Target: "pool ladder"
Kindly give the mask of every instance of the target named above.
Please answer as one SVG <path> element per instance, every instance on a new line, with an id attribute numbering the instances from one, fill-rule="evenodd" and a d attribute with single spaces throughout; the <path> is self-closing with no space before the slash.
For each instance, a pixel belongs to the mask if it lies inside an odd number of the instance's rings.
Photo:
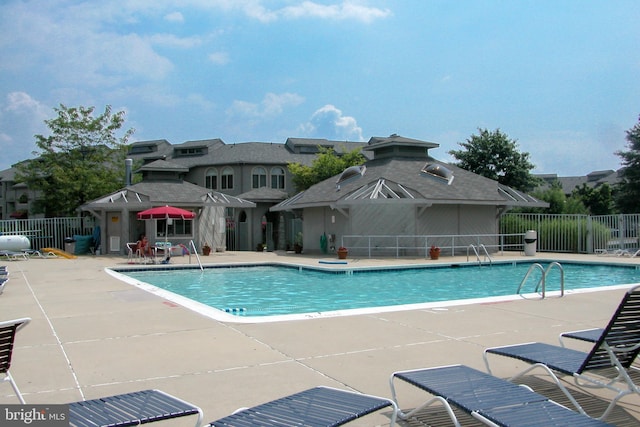
<path id="1" fill-rule="evenodd" d="M 488 253 L 488 252 L 484 244 L 480 244 L 477 248 L 475 245 L 471 244 L 467 247 L 467 261 L 469 261 L 469 249 L 472 249 L 476 257 L 478 264 L 482 265 L 482 260 L 480 259 L 480 255 L 478 249 L 481 249 L 484 253 L 484 260 L 489 260 L 489 264 L 492 265 L 492 259 Z"/>
<path id="2" fill-rule="evenodd" d="M 519 295 L 523 286 L 531 274 L 535 269 L 539 269 L 542 275 L 534 291 L 534 292 L 538 292 L 542 287 L 541 296 L 543 300 L 545 298 L 546 288 L 546 277 L 549 272 L 553 267 L 557 267 L 560 271 L 560 297 L 564 296 L 564 270 L 559 262 L 553 262 L 548 265 L 546 271 L 541 264 L 537 263 L 532 264 L 529 268 L 518 288 L 517 293 Z"/>

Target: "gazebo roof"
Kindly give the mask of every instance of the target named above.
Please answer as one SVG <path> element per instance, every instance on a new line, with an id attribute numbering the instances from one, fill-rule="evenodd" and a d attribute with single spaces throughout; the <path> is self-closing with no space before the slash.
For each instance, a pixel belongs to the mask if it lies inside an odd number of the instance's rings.
<path id="1" fill-rule="evenodd" d="M 143 182 L 126 187 L 110 194 L 89 202 L 82 206 L 82 210 L 102 210 L 118 206 L 127 208 L 131 210 L 141 210 L 156 206 L 167 204 L 180 207 L 200 207 L 213 206 L 255 208 L 255 203 L 236 197 L 217 192 L 197 185 L 182 181 L 169 182 L 155 181 Z"/>
<path id="2" fill-rule="evenodd" d="M 538 200 L 524 193 L 500 184 L 495 181 L 446 163 L 440 162 L 430 157 L 420 158 L 399 157 L 376 159 L 365 163 L 366 169 L 362 175 L 358 175 L 338 184 L 338 176 L 327 179 L 292 197 L 271 208 L 272 211 L 288 210 L 322 206 L 343 207 L 366 203 L 399 203 L 426 206 L 452 204 L 511 206 L 546 207 L 547 203 Z M 450 173 L 450 178 L 424 171 L 430 164 L 434 169 Z"/>

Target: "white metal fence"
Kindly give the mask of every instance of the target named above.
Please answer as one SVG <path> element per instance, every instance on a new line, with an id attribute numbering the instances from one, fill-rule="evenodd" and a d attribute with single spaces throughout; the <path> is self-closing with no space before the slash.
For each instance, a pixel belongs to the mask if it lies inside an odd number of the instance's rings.
<path id="1" fill-rule="evenodd" d="M 505 234 L 452 235 L 343 235 L 341 241 L 341 246 L 348 248 L 350 257 L 359 256 L 372 258 L 379 257 L 428 257 L 431 246 L 439 246 L 442 255 L 459 255 L 466 254 L 472 245 L 477 248 L 484 246 L 489 252 L 508 251 L 522 251 L 524 244 L 524 233 L 511 235 Z"/>
<path id="2" fill-rule="evenodd" d="M 350 256 L 374 257 L 393 257 L 414 256 L 427 257 L 431 245 L 440 247 L 443 255 L 462 255 L 468 252 L 471 244 L 477 248 L 483 245 L 489 252 L 508 251 L 524 251 L 524 234 L 531 229 L 536 232 L 536 252 L 596 253 L 603 250 L 612 251 L 619 249 L 630 251 L 640 249 L 640 214 L 612 215 L 597 216 L 581 215 L 521 214 L 505 214 L 500 221 L 499 234 L 459 235 L 348 235 L 342 236 L 341 245 L 349 249 Z"/>
<path id="3" fill-rule="evenodd" d="M 342 235 L 341 245 L 349 248 L 350 256 L 378 257 L 427 256 L 431 245 L 441 247 L 443 254 L 465 254 L 470 245 L 478 247 L 483 244 L 490 252 L 503 251 L 522 251 L 524 234 L 529 230 L 535 230 L 537 234 L 536 249 L 541 252 L 593 253 L 604 250 L 612 251 L 618 249 L 635 250 L 640 249 L 640 214 L 591 216 L 587 215 L 559 215 L 514 213 L 504 215 L 500 220 L 499 234 L 460 235 Z M 25 235 L 30 239 L 32 248 L 38 250 L 44 247 L 53 247 L 64 249 L 64 238 L 76 235 L 91 235 L 93 230 L 93 221 L 77 217 L 15 220 L 0 220 L 0 234 L 12 234 Z M 301 221 L 294 223 L 291 232 L 293 236 L 302 229 Z"/>
<path id="4" fill-rule="evenodd" d="M 627 250 L 640 248 L 639 234 L 640 220 L 640 214 L 608 215 L 597 216 L 583 215 L 517 214 L 505 214 L 500 221 L 500 232 L 504 234 L 513 234 L 524 233 L 528 230 L 535 230 L 537 234 L 537 251 L 547 252 L 593 253 L 604 250 L 627 249 Z"/>
<path id="5" fill-rule="evenodd" d="M 64 242 L 65 238 L 75 235 L 91 235 L 93 231 L 93 222 L 85 220 L 79 217 L 67 217 L 63 218 L 20 219 L 10 220 L 0 220 L 0 234 L 5 235 L 23 235 L 29 237 L 31 244 L 31 249 L 38 250 L 45 247 L 50 247 L 64 249 Z"/>

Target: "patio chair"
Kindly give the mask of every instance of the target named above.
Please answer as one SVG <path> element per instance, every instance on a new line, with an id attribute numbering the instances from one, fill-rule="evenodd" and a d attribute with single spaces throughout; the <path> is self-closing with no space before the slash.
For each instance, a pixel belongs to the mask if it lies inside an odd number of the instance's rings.
<path id="1" fill-rule="evenodd" d="M 69 404 L 69 426 L 74 427 L 120 427 L 135 426 L 148 423 L 193 415 L 198 415 L 195 427 L 200 426 L 203 416 L 203 412 L 199 407 L 159 390 L 146 390 L 73 403 Z"/>
<path id="2" fill-rule="evenodd" d="M 0 294 L 2 294 L 5 286 L 9 279 L 7 276 L 1 276 L 0 279 Z"/>
<path id="3" fill-rule="evenodd" d="M 493 354 L 517 359 L 533 365 L 510 379 L 516 379 L 537 368 L 543 369 L 581 413 L 586 413 L 562 383 L 555 373 L 572 376 L 576 385 L 583 387 L 606 388 L 617 393 L 599 419 L 604 419 L 621 398 L 629 394 L 640 393 L 640 389 L 633 381 L 629 374 L 628 370 L 640 351 L 640 285 L 627 291 L 607 326 L 588 352 L 580 351 L 564 347 L 535 342 L 486 349 L 483 356 L 488 372 L 491 373 L 487 355 Z M 607 368 L 614 368 L 615 375 L 610 374 L 612 370 Z"/>
<path id="4" fill-rule="evenodd" d="M 496 377 L 464 365 L 452 365 L 438 367 L 394 372 L 390 378 L 391 396 L 399 407 L 394 379 L 402 380 L 427 392 L 433 396 L 420 406 L 406 413 L 398 410 L 398 417 L 405 420 L 433 404 L 442 404 L 455 427 L 461 425 L 453 409 L 455 407 L 483 423 L 494 426 L 530 426 L 534 425 L 555 426 L 610 426 L 608 424 L 571 410 L 526 387 Z"/>
<path id="5" fill-rule="evenodd" d="M 391 407 L 393 411 L 390 422 L 390 426 L 395 425 L 397 408 L 393 401 L 389 399 L 321 386 L 307 390 L 256 406 L 249 408 L 244 408 L 224 418 L 211 422 L 208 426 L 225 427 L 259 426 L 263 427 L 274 426 L 312 426 L 316 427 L 327 426 L 340 426 L 386 407 Z"/>
<path id="6" fill-rule="evenodd" d="M 22 404 L 26 403 L 17 385 L 9 371 L 11 364 L 12 355 L 16 333 L 30 322 L 31 318 L 22 318 L 18 319 L 0 322 L 0 374 L 4 374 L 4 377 L 0 381 L 4 382 L 6 381 L 10 383 L 17 397 Z"/>
<path id="7" fill-rule="evenodd" d="M 130 242 L 126 244 L 128 251 L 128 264 L 139 263 L 145 264 L 150 263 L 155 263 L 155 259 L 156 255 L 155 249 L 152 248 L 152 253 L 149 255 L 143 253 L 137 246 L 138 246 L 137 242 Z"/>
<path id="8" fill-rule="evenodd" d="M 128 252 L 128 263 L 132 264 L 136 261 L 140 254 L 140 252 L 137 248 L 137 242 L 128 242 L 126 245 Z"/>

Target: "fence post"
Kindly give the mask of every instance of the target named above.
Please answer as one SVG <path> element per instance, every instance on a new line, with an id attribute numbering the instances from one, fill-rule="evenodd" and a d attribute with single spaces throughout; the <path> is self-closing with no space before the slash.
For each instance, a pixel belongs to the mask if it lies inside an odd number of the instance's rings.
<path id="1" fill-rule="evenodd" d="M 587 234 L 586 239 L 587 249 L 586 247 L 586 252 L 590 254 L 595 252 L 594 251 L 593 232 L 593 226 L 592 219 L 591 215 L 587 215 L 586 218 L 587 229 L 586 232 Z"/>

